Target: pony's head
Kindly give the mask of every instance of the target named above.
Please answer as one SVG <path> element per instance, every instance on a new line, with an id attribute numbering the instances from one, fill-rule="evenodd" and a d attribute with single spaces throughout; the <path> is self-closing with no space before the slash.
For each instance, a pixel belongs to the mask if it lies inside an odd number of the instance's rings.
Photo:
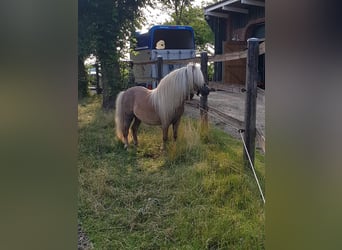
<path id="1" fill-rule="evenodd" d="M 205 82 L 202 72 L 200 68 L 200 65 L 198 64 L 189 63 L 186 67 L 187 75 L 188 79 L 188 83 L 190 87 L 190 92 L 191 94 L 198 93 L 200 89 L 204 86 Z"/>

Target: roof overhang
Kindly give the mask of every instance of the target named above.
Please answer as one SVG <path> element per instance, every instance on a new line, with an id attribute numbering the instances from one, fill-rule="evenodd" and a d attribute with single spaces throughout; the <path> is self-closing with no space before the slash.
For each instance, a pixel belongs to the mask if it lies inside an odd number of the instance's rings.
<path id="1" fill-rule="evenodd" d="M 265 0 L 224 0 L 226 1 L 221 1 L 214 4 L 208 6 L 204 8 L 204 15 L 207 16 L 213 16 L 223 18 L 228 18 L 229 14 L 233 12 L 233 13 L 248 14 L 249 12 L 249 6 L 265 7 Z"/>

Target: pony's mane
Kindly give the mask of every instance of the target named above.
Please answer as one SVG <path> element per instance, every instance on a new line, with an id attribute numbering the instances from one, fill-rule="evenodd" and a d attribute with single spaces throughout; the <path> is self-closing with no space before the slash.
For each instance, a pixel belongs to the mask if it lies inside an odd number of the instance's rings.
<path id="1" fill-rule="evenodd" d="M 163 78 L 160 82 L 156 89 L 151 92 L 151 96 L 152 104 L 157 112 L 161 120 L 164 124 L 170 120 L 178 107 L 184 104 L 186 97 L 189 96 L 195 85 L 199 88 L 203 87 L 204 82 L 204 78 L 199 66 L 191 63 L 186 66 L 175 70 L 170 73 Z"/>

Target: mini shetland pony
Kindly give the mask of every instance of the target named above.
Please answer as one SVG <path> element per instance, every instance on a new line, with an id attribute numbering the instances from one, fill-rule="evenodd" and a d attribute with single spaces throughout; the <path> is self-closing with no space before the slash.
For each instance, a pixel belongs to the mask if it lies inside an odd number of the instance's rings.
<path id="1" fill-rule="evenodd" d="M 172 123 L 173 129 L 173 139 L 177 140 L 177 131 L 180 123 L 180 119 L 184 111 L 184 103 L 187 98 L 196 91 L 199 91 L 204 85 L 205 81 L 199 65 L 189 64 L 187 66 L 173 71 L 164 77 L 160 82 L 156 89 L 150 90 L 144 87 L 138 86 L 133 87 L 119 93 L 116 99 L 115 121 L 116 125 L 116 133 L 118 138 L 124 143 L 124 147 L 128 148 L 128 138 L 129 130 L 131 127 L 134 144 L 138 144 L 137 134 L 138 128 L 141 122 L 150 125 L 161 125 L 163 133 L 163 148 L 165 148 L 165 144 L 168 139 L 168 128 Z"/>

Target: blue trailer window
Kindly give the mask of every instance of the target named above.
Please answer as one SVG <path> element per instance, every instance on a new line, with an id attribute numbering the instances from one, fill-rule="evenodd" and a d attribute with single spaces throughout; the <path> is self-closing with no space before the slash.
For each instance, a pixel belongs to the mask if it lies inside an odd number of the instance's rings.
<path id="1" fill-rule="evenodd" d="M 193 33 L 191 30 L 181 29 L 158 29 L 160 30 L 155 30 L 154 33 L 152 41 L 152 48 L 155 48 L 156 44 L 159 40 L 164 40 L 165 44 L 165 49 L 195 49 L 194 46 L 194 42 Z"/>
<path id="2" fill-rule="evenodd" d="M 165 43 L 165 49 L 195 49 L 194 34 L 192 27 L 188 26 L 170 26 L 156 25 L 151 28 L 148 33 L 141 34 L 137 33 L 136 36 L 137 40 L 137 44 L 135 50 L 154 49 L 156 48 L 156 43 L 162 39 Z"/>

